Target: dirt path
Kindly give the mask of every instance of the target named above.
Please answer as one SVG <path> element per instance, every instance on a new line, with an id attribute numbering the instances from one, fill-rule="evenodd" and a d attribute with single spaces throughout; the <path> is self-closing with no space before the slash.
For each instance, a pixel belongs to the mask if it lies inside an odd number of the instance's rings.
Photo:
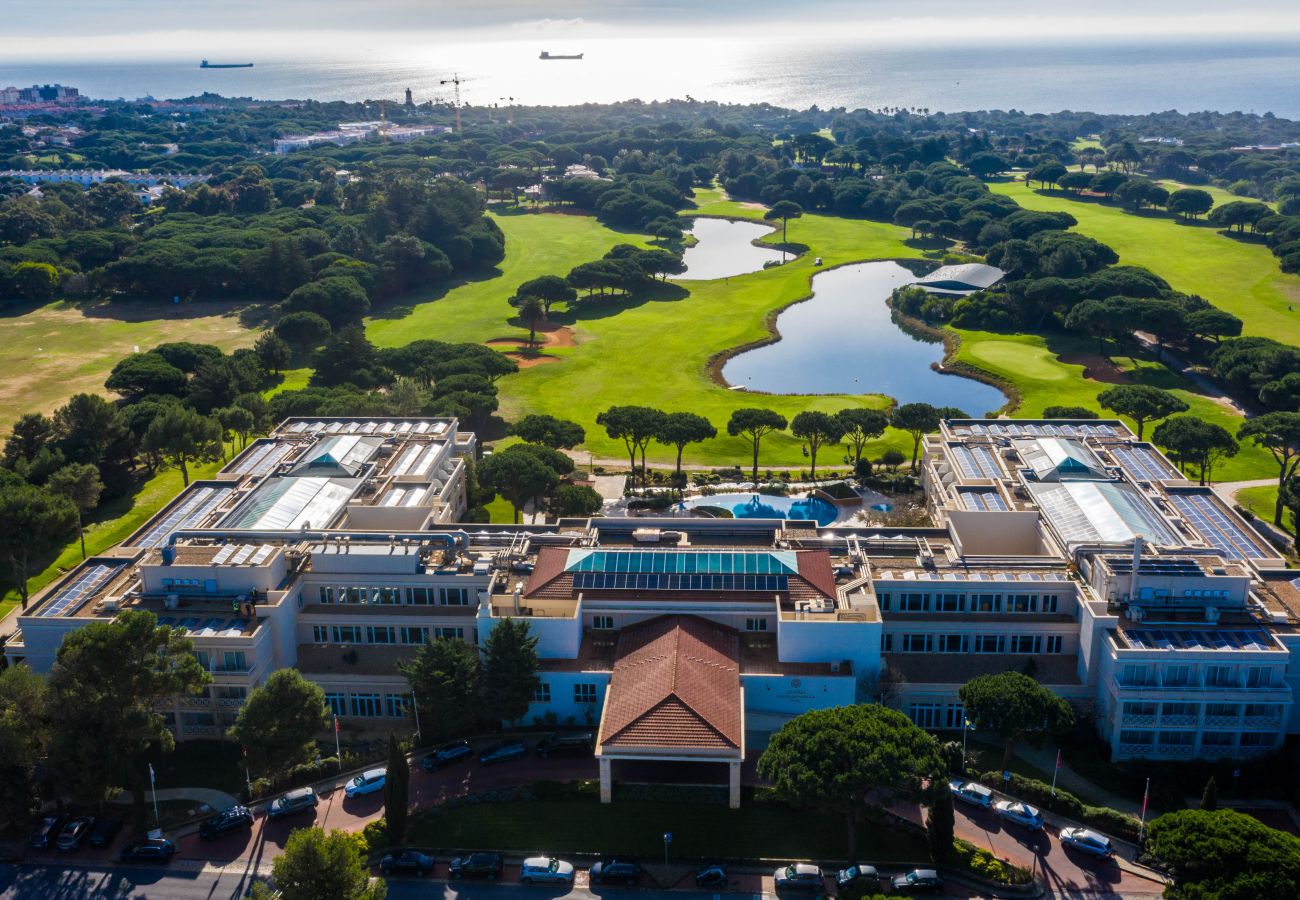
<path id="1" fill-rule="evenodd" d="M 1083 377 L 1092 380 L 1108 384 L 1124 384 L 1129 382 L 1130 378 L 1118 365 L 1100 354 L 1092 353 L 1070 353 L 1058 355 L 1057 360 L 1065 364 L 1072 365 L 1080 365 L 1084 366 Z"/>

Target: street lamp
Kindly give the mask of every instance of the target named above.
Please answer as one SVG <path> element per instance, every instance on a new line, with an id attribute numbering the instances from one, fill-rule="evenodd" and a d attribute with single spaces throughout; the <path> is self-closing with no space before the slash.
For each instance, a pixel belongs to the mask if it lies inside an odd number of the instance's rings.
<path id="1" fill-rule="evenodd" d="M 418 702 L 414 689 L 411 689 L 412 707 L 415 722 L 417 742 L 422 737 L 422 730 L 420 724 L 418 706 Z"/>

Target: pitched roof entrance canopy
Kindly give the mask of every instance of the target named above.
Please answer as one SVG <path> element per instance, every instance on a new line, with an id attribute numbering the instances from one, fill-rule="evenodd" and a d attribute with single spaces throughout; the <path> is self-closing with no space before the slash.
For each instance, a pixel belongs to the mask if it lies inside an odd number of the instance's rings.
<path id="1" fill-rule="evenodd" d="M 599 755 L 636 758 L 681 757 L 722 760 L 743 758 L 743 703 L 739 675 L 739 639 L 735 631 L 693 616 L 667 616 L 625 629 L 621 632 L 599 732 L 598 749 Z"/>

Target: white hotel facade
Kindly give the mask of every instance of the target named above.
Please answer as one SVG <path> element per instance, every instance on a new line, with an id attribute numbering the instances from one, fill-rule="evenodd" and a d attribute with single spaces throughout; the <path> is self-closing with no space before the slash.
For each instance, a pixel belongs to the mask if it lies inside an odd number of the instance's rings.
<path id="1" fill-rule="evenodd" d="M 476 442 L 450 419 L 292 419 L 242 453 L 213 479 L 193 484 L 121 545 L 88 561 L 35 597 L 4 646 L 7 659 L 47 672 L 66 632 L 136 607 L 187 630 L 214 681 L 203 696 L 176 699 L 167 713 L 178 738 L 216 737 L 229 726 L 247 693 L 277 668 L 294 665 L 319 684 L 346 728 L 387 730 L 409 713 L 409 689 L 395 665 L 440 636 L 480 644 L 504 617 L 524 619 L 539 640 L 542 682 L 527 718 L 595 729 L 607 788 L 623 766 L 656 760 L 726 766 L 736 787 L 740 761 L 772 731 L 801 711 L 873 697 L 884 683 L 891 702 L 928 729 L 960 728 L 959 687 L 975 674 L 1027 670 L 1094 720 L 1116 758 L 1242 757 L 1270 751 L 1300 727 L 1293 700 L 1300 664 L 1300 582 L 1249 525 L 1116 422 L 950 421 L 927 440 L 922 479 L 935 525 L 924 528 L 817 527 L 813 522 L 684 518 L 596 518 L 543 526 L 457 525 L 465 509 L 465 462 Z"/>

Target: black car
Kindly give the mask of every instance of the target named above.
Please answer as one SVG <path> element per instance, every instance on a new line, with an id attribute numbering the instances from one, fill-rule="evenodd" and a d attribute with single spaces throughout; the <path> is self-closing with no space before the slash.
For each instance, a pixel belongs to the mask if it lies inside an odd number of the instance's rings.
<path id="1" fill-rule="evenodd" d="M 859 865 L 840 870 L 836 873 L 836 884 L 839 892 L 843 893 L 848 890 L 855 894 L 874 894 L 879 892 L 879 885 L 880 877 L 876 867 Z"/>
<path id="2" fill-rule="evenodd" d="M 728 871 L 724 864 L 711 864 L 702 866 L 695 872 L 695 882 L 698 887 L 725 887 L 730 883 Z"/>
<path id="3" fill-rule="evenodd" d="M 593 883 L 623 882 L 630 885 L 636 882 L 641 874 L 641 867 L 637 863 L 624 860 L 611 859 L 600 861 L 592 865 L 589 872 L 590 880 Z"/>
<path id="4" fill-rule="evenodd" d="M 253 815 L 247 807 L 240 805 L 236 805 L 212 816 L 203 822 L 200 827 L 199 834 L 203 840 L 210 840 L 240 829 L 249 828 L 253 825 Z"/>
<path id="5" fill-rule="evenodd" d="M 405 850 L 398 852 L 390 852 L 381 859 L 379 865 L 380 871 L 386 875 L 391 874 L 426 875 L 433 871 L 435 863 L 433 858 L 423 853 L 413 850 Z"/>
<path id="6" fill-rule="evenodd" d="M 540 741 L 535 748 L 536 756 L 543 758 L 566 756 L 589 756 L 593 755 L 595 738 L 593 734 L 588 732 L 575 734 L 556 734 L 550 735 Z"/>
<path id="7" fill-rule="evenodd" d="M 119 818 L 109 816 L 98 818 L 90 832 L 88 843 L 92 847 L 102 848 L 109 845 L 121 829 L 123 821 Z"/>
<path id="8" fill-rule="evenodd" d="M 48 849 L 52 847 L 57 839 L 58 834 L 67 818 L 63 815 L 58 813 L 51 813 L 43 818 L 29 837 L 29 846 L 35 849 Z"/>
<path id="9" fill-rule="evenodd" d="M 127 845 L 121 852 L 119 859 L 123 862 L 168 862 L 176 851 L 175 845 L 169 839 L 150 839 Z"/>
<path id="10" fill-rule="evenodd" d="M 943 889 L 943 880 L 937 871 L 932 869 L 916 869 L 905 873 L 895 875 L 891 880 L 891 887 L 895 893 L 935 893 Z"/>
<path id="11" fill-rule="evenodd" d="M 422 768 L 426 771 L 434 771 L 462 760 L 467 759 L 473 755 L 473 750 L 468 742 L 463 740 L 444 745 L 424 757 L 422 761 Z"/>
<path id="12" fill-rule="evenodd" d="M 467 876 L 482 876 L 492 879 L 499 878 L 503 870 L 503 862 L 500 854 L 491 852 L 479 852 L 453 858 L 449 867 L 449 871 L 452 878 L 461 878 Z"/>
<path id="13" fill-rule="evenodd" d="M 73 851 L 78 849 L 85 840 L 94 822 L 94 818 L 87 816 L 80 816 L 68 820 L 60 831 L 57 840 L 57 848 L 62 851 Z"/>
<path id="14" fill-rule="evenodd" d="M 528 755 L 527 745 L 523 741 L 513 740 L 499 743 L 486 748 L 478 757 L 480 764 L 487 765 L 497 764 L 524 758 Z"/>

